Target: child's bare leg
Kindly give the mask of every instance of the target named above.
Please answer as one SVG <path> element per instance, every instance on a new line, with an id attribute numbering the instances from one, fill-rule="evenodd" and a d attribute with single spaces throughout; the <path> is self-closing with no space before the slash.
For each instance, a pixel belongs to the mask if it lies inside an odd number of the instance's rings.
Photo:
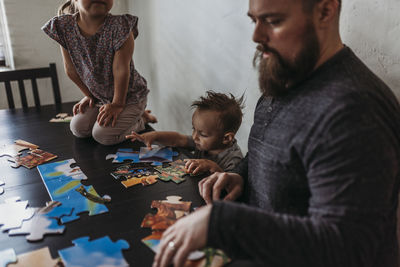
<path id="1" fill-rule="evenodd" d="M 157 122 L 157 118 L 153 115 L 149 113 L 151 113 L 151 110 L 145 110 L 142 116 L 142 117 L 144 121 L 144 123 L 155 123 Z"/>

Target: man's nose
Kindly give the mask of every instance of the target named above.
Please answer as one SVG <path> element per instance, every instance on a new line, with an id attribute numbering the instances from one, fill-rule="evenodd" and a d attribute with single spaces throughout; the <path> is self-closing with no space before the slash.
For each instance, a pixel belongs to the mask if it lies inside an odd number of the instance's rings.
<path id="1" fill-rule="evenodd" d="M 256 22 L 252 38 L 255 43 L 267 43 L 268 41 L 268 35 L 266 31 L 265 30 L 265 26 L 263 26 L 261 22 Z"/>

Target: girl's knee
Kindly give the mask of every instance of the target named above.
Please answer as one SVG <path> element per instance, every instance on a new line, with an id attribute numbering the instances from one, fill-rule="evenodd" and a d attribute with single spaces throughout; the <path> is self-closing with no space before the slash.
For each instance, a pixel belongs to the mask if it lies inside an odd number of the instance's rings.
<path id="1" fill-rule="evenodd" d="M 90 124 L 84 122 L 75 116 L 74 116 L 71 121 L 70 124 L 70 129 L 74 136 L 81 138 L 90 137 L 92 134 L 92 128 Z"/>
<path id="2" fill-rule="evenodd" d="M 125 138 L 121 137 L 121 133 L 117 132 L 113 128 L 109 127 L 103 127 L 99 126 L 96 124 L 93 128 L 92 133 L 92 137 L 99 143 L 103 145 L 114 145 L 122 142 Z"/>

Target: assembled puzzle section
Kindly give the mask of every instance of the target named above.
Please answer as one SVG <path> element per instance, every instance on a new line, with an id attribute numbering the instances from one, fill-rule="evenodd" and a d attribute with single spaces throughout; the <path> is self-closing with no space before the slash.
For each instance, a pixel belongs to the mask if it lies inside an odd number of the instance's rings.
<path id="1" fill-rule="evenodd" d="M 185 162 L 181 160 L 177 160 L 177 161 L 172 162 L 167 166 L 156 166 L 155 169 L 160 172 L 159 177 L 159 179 L 166 182 L 171 181 L 178 184 L 186 180 L 184 179 L 186 178 L 183 177 L 188 175 L 185 167 Z"/>
<path id="2" fill-rule="evenodd" d="M 130 266 L 125 260 L 122 253 L 122 249 L 128 249 L 129 245 L 127 241 L 123 240 L 119 240 L 114 242 L 107 236 L 94 240 L 89 240 L 89 237 L 83 237 L 76 239 L 72 241 L 76 246 L 68 248 L 61 250 L 59 250 L 59 254 L 65 266 L 82 266 L 101 267 L 105 266 L 110 267 L 117 267 Z"/>
<path id="3" fill-rule="evenodd" d="M 0 145 L 0 157 L 6 156 L 10 157 L 14 157 L 20 155 L 22 150 L 30 149 L 34 150 L 39 148 L 40 147 L 36 145 L 23 140 L 17 140 L 13 143 L 15 144 L 4 145 Z"/>
<path id="4" fill-rule="evenodd" d="M 63 216 L 60 220 L 64 223 L 80 218 L 76 215 L 82 212 L 88 211 L 90 216 L 108 212 L 107 208 L 104 204 L 95 202 L 92 197 L 87 197 L 88 194 L 96 197 L 101 198 L 92 186 L 85 186 L 81 184 L 81 180 L 87 179 L 86 175 L 81 170 L 78 166 L 73 167 L 76 163 L 74 159 L 70 159 L 41 165 L 37 167 L 49 194 L 52 200 L 59 201 L 62 203 L 63 207 L 69 208 L 73 208 L 72 216 Z M 82 186 L 84 190 L 87 194 L 82 194 Z"/>
<path id="5" fill-rule="evenodd" d="M 170 147 L 160 147 L 156 146 L 150 150 L 145 147 L 141 147 L 139 151 L 135 151 L 131 148 L 118 149 L 116 154 L 109 154 L 106 156 L 106 160 L 113 159 L 112 163 L 120 163 L 129 162 L 133 163 L 146 162 L 150 162 L 154 166 L 160 166 L 164 162 L 170 162 L 173 160 L 173 156 L 177 156 L 178 152 L 173 151 Z"/>
<path id="6" fill-rule="evenodd" d="M 68 208 L 61 206 L 61 203 L 57 201 L 52 201 L 48 203 L 47 202 L 47 206 L 42 208 L 35 208 L 35 212 L 34 216 L 30 219 L 23 222 L 21 228 L 17 229 L 13 229 L 9 231 L 9 236 L 18 235 L 27 235 L 26 238 L 29 241 L 37 241 L 42 240 L 45 234 L 61 234 L 65 231 L 65 226 L 60 226 L 58 223 L 58 219 L 66 213 L 66 217 L 72 213 L 72 208 Z"/>
<path id="7" fill-rule="evenodd" d="M 157 171 L 146 163 L 128 163 L 118 166 L 111 174 L 114 178 L 120 181 L 127 188 L 138 184 L 142 184 L 143 186 L 153 184 L 157 182 L 159 172 Z"/>

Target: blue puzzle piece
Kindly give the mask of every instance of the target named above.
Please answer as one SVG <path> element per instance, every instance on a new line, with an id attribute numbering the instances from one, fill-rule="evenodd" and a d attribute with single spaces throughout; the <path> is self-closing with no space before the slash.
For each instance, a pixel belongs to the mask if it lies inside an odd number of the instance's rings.
<path id="1" fill-rule="evenodd" d="M 89 241 L 89 237 L 83 237 L 76 239 L 72 241 L 76 246 L 68 248 L 61 250 L 59 250 L 59 254 L 63 261 L 66 266 L 107 266 L 114 267 L 130 266 L 123 257 L 121 250 L 129 248 L 129 244 L 124 240 L 119 240 L 114 242 L 107 236 L 94 240 Z"/>
<path id="2" fill-rule="evenodd" d="M 37 167 L 49 194 L 52 200 L 61 201 L 63 209 L 73 209 L 71 216 L 62 216 L 61 220 L 63 223 L 75 220 L 80 218 L 76 215 L 82 212 L 89 211 L 89 216 L 108 212 L 107 207 L 103 204 L 94 202 L 81 195 L 81 194 L 75 190 L 81 186 L 80 179 L 76 179 L 79 177 L 87 177 L 81 172 L 77 177 L 77 172 L 73 172 L 71 174 L 70 162 L 75 162 L 73 159 L 69 160 L 46 164 L 40 165 Z M 84 186 L 86 191 L 98 196 L 99 196 L 92 186 Z M 58 214 L 64 212 L 62 209 L 54 212 L 53 215 Z M 76 168 L 80 170 L 78 166 Z"/>
<path id="3" fill-rule="evenodd" d="M 157 146 L 150 150 L 145 147 L 141 147 L 140 152 L 135 151 L 131 148 L 126 148 L 118 149 L 116 154 L 110 154 L 106 156 L 106 160 L 113 159 L 112 163 L 122 163 L 125 161 L 131 161 L 132 163 L 147 162 L 152 162 L 152 166 L 158 166 L 162 165 L 162 162 L 170 162 L 173 160 L 173 156 L 177 156 L 178 152 L 173 151 L 170 147 L 159 147 Z"/>
<path id="4" fill-rule="evenodd" d="M 9 263 L 13 263 L 17 261 L 17 258 L 14 249 L 10 248 L 10 249 L 1 250 L 0 253 L 0 267 L 6 267 Z"/>

